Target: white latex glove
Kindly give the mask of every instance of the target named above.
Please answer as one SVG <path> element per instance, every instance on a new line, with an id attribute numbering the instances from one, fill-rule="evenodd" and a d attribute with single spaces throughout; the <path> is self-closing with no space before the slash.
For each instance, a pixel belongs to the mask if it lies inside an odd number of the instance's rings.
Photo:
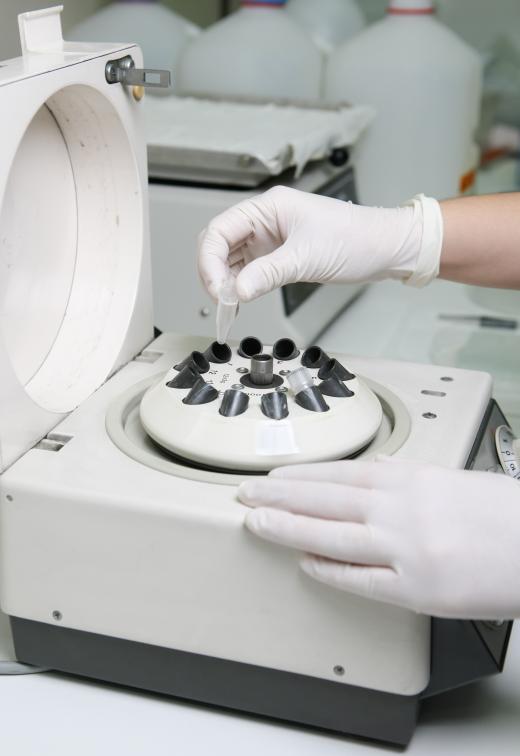
<path id="1" fill-rule="evenodd" d="M 252 479 L 239 486 L 239 498 L 244 504 L 256 508 L 246 516 L 246 525 L 251 531 L 271 541 L 309 553 L 301 559 L 301 567 L 310 577 L 346 591 L 434 616 L 479 619 L 498 619 L 520 617 L 520 485 L 511 478 L 490 473 L 454 470 L 382 457 L 376 462 L 348 461 L 286 467 L 272 471 L 268 477 Z"/>
<path id="2" fill-rule="evenodd" d="M 199 237 L 198 267 L 201 278 L 212 297 L 217 299 L 219 289 L 231 272 L 237 276 L 237 291 L 241 301 L 247 302 L 285 284 L 299 281 L 316 282 L 365 282 L 390 277 L 401 279 L 414 285 L 423 285 L 438 275 L 442 240 L 442 218 L 439 205 L 435 200 L 421 195 L 405 206 L 392 209 L 365 207 L 280 186 L 240 203 L 213 219 Z"/>

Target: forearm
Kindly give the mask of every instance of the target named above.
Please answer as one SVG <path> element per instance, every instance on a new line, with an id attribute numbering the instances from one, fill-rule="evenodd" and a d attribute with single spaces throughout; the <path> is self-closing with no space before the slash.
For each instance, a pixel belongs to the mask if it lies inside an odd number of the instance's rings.
<path id="1" fill-rule="evenodd" d="M 479 285 L 504 288 L 520 288 L 520 192 L 495 195 L 461 198 L 444 201 L 440 203 L 443 218 L 444 233 L 439 277 L 449 280 Z"/>

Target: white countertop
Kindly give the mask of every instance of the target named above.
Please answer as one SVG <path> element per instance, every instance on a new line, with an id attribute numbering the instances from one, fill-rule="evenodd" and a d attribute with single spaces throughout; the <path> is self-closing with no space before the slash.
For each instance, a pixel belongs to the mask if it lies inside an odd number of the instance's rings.
<path id="1" fill-rule="evenodd" d="M 209 753 L 213 756 L 318 756 L 350 756 L 400 752 L 377 744 L 353 740 L 167 698 L 51 673 L 34 675 L 0 677 L 0 752 L 8 756 L 161 756 L 192 756 Z M 441 696 L 424 703 L 418 728 L 406 753 L 413 756 L 517 756 L 520 752 L 520 631 L 513 631 L 505 672 L 501 675 Z"/>

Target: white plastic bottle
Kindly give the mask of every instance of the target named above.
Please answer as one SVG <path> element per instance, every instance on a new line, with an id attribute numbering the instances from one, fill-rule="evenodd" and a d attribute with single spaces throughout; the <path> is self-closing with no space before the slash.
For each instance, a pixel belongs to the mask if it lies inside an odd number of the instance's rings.
<path id="1" fill-rule="evenodd" d="M 479 55 L 434 17 L 434 3 L 430 0 L 390 0 L 386 17 L 340 47 L 329 58 L 325 79 L 325 97 L 328 102 L 348 101 L 373 105 L 377 111 L 376 119 L 353 151 L 360 202 L 367 204 L 395 205 L 420 192 L 440 198 L 458 195 L 468 185 L 468 156 L 472 154 L 473 137 L 479 117 L 482 71 Z"/>
<path id="2" fill-rule="evenodd" d="M 154 0 L 118 0 L 101 9 L 68 31 L 67 38 L 74 41 L 98 42 L 137 42 L 143 51 L 145 65 L 149 68 L 169 69 L 172 73 L 172 89 L 166 91 L 170 93 L 176 89 L 178 59 L 183 49 L 199 32 L 198 27 Z M 150 93 L 161 94 L 166 90 L 149 89 Z"/>
<path id="3" fill-rule="evenodd" d="M 356 0 L 294 0 L 288 0 L 286 7 L 287 12 L 305 29 L 322 52 L 328 54 L 339 45 L 360 32 L 366 25 L 365 18 Z"/>
<path id="4" fill-rule="evenodd" d="M 242 2 L 239 10 L 223 19 L 204 31 L 185 50 L 181 58 L 179 74 L 179 90 L 182 94 L 268 100 L 310 101 L 319 99 L 322 73 L 322 56 L 308 35 L 283 9 L 286 0 L 271 0 L 271 2 Z"/>
<path id="5" fill-rule="evenodd" d="M 489 53 L 503 35 L 520 32 L 520 0 L 456 0 L 436 0 L 439 19 L 475 48 L 484 53 Z"/>

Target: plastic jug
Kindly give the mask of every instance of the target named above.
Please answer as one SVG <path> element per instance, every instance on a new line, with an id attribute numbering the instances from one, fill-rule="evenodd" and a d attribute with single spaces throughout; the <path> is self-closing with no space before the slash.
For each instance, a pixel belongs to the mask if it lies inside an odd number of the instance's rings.
<path id="1" fill-rule="evenodd" d="M 176 85 L 178 58 L 186 44 L 200 32 L 198 27 L 162 5 L 155 0 L 119 0 L 95 12 L 91 16 L 70 29 L 67 38 L 74 41 L 97 42 L 137 42 L 143 51 L 144 62 L 147 67 L 169 69 L 172 73 L 172 90 L 150 89 L 147 91 L 154 94 L 171 93 L 176 90 Z"/>
<path id="2" fill-rule="evenodd" d="M 454 196 L 469 188 L 472 166 L 468 166 L 468 155 L 478 155 L 473 146 L 473 137 L 479 117 L 482 73 L 480 55 L 434 18 L 434 3 L 430 0 L 390 0 L 386 17 L 341 46 L 329 58 L 325 78 L 325 97 L 328 102 L 349 101 L 373 105 L 377 111 L 376 119 L 356 147 L 353 154 L 360 200 L 365 204 L 395 205 L 420 192 L 440 198 Z"/>
<path id="3" fill-rule="evenodd" d="M 286 7 L 287 12 L 306 30 L 316 44 L 324 53 L 329 54 L 336 47 L 361 31 L 366 25 L 364 16 L 355 0 L 314 0 L 288 0 Z"/>
<path id="4" fill-rule="evenodd" d="M 181 58 L 178 83 L 180 93 L 189 95 L 268 100 L 314 101 L 319 98 L 322 72 L 322 56 L 308 35 L 283 9 L 286 0 L 272 0 L 272 2 L 242 2 L 239 10 L 219 21 L 203 32 L 185 50 Z"/>
<path id="5" fill-rule="evenodd" d="M 500 0 L 493 2 L 489 0 L 436 0 L 438 18 L 471 45 L 483 53 L 489 53 L 502 35 L 520 30 L 520 2 L 516 0 Z"/>

